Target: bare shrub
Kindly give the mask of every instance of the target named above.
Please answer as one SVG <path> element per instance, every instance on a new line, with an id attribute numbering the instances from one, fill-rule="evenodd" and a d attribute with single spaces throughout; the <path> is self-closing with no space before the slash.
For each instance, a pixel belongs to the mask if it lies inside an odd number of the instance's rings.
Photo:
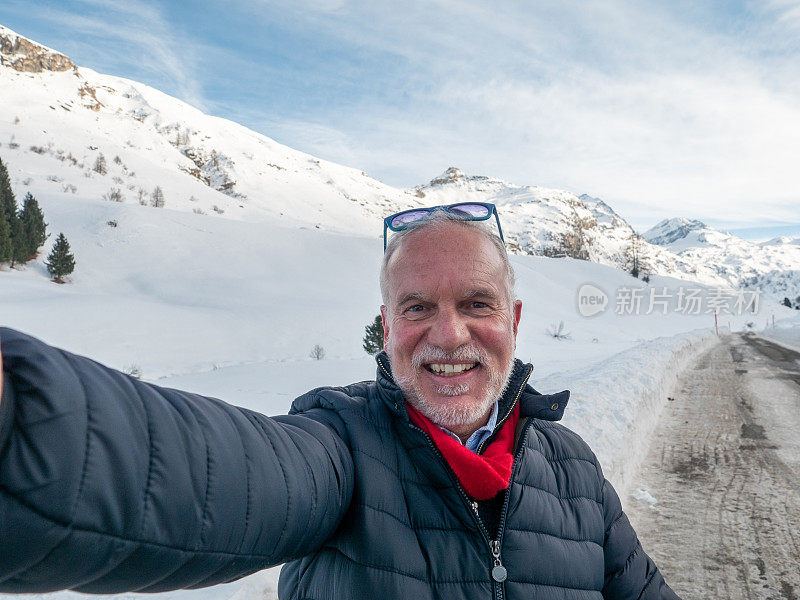
<path id="1" fill-rule="evenodd" d="M 552 325 L 546 330 L 547 334 L 557 339 L 565 340 L 567 339 L 571 339 L 571 333 L 564 331 L 564 322 L 563 320 L 557 325 Z"/>
<path id="2" fill-rule="evenodd" d="M 325 359 L 326 353 L 323 347 L 318 344 L 316 344 L 312 349 L 309 355 L 312 359 L 316 360 L 320 360 Z"/>
<path id="3" fill-rule="evenodd" d="M 103 175 L 107 174 L 107 169 L 106 160 L 103 154 L 101 152 L 96 159 L 93 169 L 96 173 Z"/>
<path id="4" fill-rule="evenodd" d="M 131 364 L 123 368 L 123 373 L 124 373 L 136 379 L 141 379 L 142 375 L 142 371 L 140 366 L 136 364 Z"/>
<path id="5" fill-rule="evenodd" d="M 153 191 L 151 195 L 151 206 L 158 208 L 163 208 L 165 205 L 165 200 L 163 192 L 160 186 L 156 186 Z"/>
<path id="6" fill-rule="evenodd" d="M 124 202 L 125 198 L 122 192 L 119 188 L 111 188 L 107 193 L 102 196 L 103 199 L 107 201 L 118 202 Z"/>
<path id="7" fill-rule="evenodd" d="M 224 209 L 223 209 L 216 205 L 213 205 L 212 210 L 217 213 L 219 214 L 223 214 L 225 212 Z"/>

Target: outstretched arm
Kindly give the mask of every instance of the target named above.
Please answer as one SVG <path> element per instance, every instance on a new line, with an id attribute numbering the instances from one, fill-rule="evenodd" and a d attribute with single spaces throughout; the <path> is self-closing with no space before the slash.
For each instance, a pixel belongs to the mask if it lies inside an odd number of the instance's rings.
<path id="1" fill-rule="evenodd" d="M 1 329 L 5 381 L 0 413 L 0 591 L 29 592 L 69 588 L 87 592 L 156 591 L 188 587 L 200 587 L 227 581 L 314 551 L 333 533 L 351 500 L 353 472 L 352 459 L 331 413 L 316 419 L 301 415 L 271 418 L 209 398 L 140 382 L 90 360 L 59 350 L 18 332 Z"/>
<path id="2" fill-rule="evenodd" d="M 604 600 L 681 600 L 667 584 L 661 573 L 642 547 L 631 524 L 622 509 L 620 501 L 616 492 L 608 481 L 603 479 L 603 501 L 605 528 L 604 554 L 605 558 L 605 582 L 603 590 Z"/>

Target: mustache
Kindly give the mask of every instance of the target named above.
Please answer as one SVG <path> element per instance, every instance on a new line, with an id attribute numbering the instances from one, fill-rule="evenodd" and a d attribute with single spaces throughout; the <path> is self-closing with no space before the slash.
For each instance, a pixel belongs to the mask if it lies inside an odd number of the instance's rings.
<path id="1" fill-rule="evenodd" d="M 483 364 L 488 363 L 488 358 L 485 351 L 474 344 L 468 344 L 457 347 L 453 352 L 448 352 L 440 347 L 432 345 L 426 345 L 421 348 L 412 356 L 411 363 L 412 367 L 416 370 L 423 368 L 424 364 L 434 362 L 477 362 Z"/>

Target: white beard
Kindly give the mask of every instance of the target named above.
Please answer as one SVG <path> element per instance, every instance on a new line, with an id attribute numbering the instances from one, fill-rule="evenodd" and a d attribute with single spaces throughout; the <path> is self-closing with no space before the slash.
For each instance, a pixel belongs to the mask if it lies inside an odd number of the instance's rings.
<path id="1" fill-rule="evenodd" d="M 425 398 L 414 376 L 394 376 L 395 381 L 400 388 L 408 402 L 422 414 L 436 424 L 449 430 L 461 429 L 465 426 L 479 421 L 489 412 L 495 401 L 501 397 L 507 388 L 513 368 L 513 357 L 506 364 L 496 367 L 490 364 L 485 353 L 473 345 L 461 346 L 451 353 L 446 352 L 438 347 L 429 345 L 422 348 L 412 358 L 412 369 L 417 372 L 427 363 L 439 361 L 444 362 L 480 362 L 480 368 L 488 369 L 489 381 L 483 394 L 477 398 L 477 402 L 466 402 L 455 399 L 471 391 L 468 384 L 451 385 L 447 384 L 439 386 L 436 391 L 440 395 L 454 398 L 450 403 Z"/>

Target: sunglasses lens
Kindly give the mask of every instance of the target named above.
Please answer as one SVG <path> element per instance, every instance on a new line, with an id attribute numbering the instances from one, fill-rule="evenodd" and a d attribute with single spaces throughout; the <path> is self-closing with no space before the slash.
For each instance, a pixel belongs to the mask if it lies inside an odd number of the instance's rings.
<path id="1" fill-rule="evenodd" d="M 429 211 L 423 210 L 415 210 L 402 213 L 397 215 L 392 218 L 391 223 L 391 228 L 402 228 L 407 226 L 411 223 L 424 219 L 430 214 Z"/>
<path id="2" fill-rule="evenodd" d="M 485 206 L 477 204 L 458 204 L 460 205 L 450 207 L 449 211 L 457 215 L 472 219 L 477 219 L 488 218 L 491 209 Z"/>

